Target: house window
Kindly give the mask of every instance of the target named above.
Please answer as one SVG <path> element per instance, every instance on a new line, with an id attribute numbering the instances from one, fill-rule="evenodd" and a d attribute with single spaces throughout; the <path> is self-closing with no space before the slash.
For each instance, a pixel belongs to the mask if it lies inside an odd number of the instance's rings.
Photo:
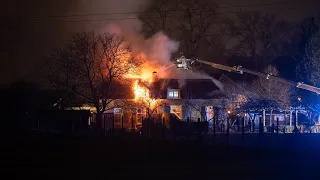
<path id="1" fill-rule="evenodd" d="M 174 99 L 179 98 L 179 90 L 177 89 L 168 89 L 168 98 L 176 98 Z"/>
<path id="2" fill-rule="evenodd" d="M 208 121 L 212 121 L 214 117 L 214 110 L 213 106 L 206 106 L 206 117 Z"/>
<path id="3" fill-rule="evenodd" d="M 143 114 L 144 113 L 142 108 L 137 108 L 136 110 L 136 114 Z"/>
<path id="4" fill-rule="evenodd" d="M 182 106 L 180 105 L 181 106 L 177 105 L 171 105 L 170 108 L 170 113 L 175 114 L 181 121 L 182 117 Z"/>
<path id="5" fill-rule="evenodd" d="M 120 108 L 114 108 L 114 114 L 122 114 L 122 109 Z"/>

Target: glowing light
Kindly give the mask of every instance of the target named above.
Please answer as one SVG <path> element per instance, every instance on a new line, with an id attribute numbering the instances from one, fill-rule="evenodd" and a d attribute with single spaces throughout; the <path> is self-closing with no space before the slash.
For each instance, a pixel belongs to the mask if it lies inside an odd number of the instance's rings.
<path id="1" fill-rule="evenodd" d="M 229 110 L 226 112 L 229 114 L 231 114 L 231 111 Z"/>
<path id="2" fill-rule="evenodd" d="M 133 89 L 135 94 L 135 98 L 136 102 L 138 100 L 145 99 L 151 96 L 150 95 L 150 94 L 148 89 L 144 87 L 141 87 L 139 84 L 139 80 L 137 80 L 134 82 Z"/>
<path id="3" fill-rule="evenodd" d="M 155 64 L 149 59 L 142 53 L 141 52 L 141 57 L 144 61 L 143 66 L 138 69 L 134 72 L 129 72 L 123 76 L 126 78 L 131 79 L 136 79 L 132 85 L 132 87 L 135 96 L 134 101 L 139 104 L 145 107 L 152 108 L 156 107 L 159 103 L 161 99 L 157 99 L 151 98 L 151 94 L 149 90 L 143 83 L 148 82 L 150 83 L 154 81 L 159 76 L 160 78 L 167 74 L 164 73 L 168 68 L 173 67 L 172 65 L 168 67 L 161 65 Z"/>
<path id="4" fill-rule="evenodd" d="M 134 82 L 133 89 L 135 95 L 135 99 L 133 99 L 137 102 L 144 103 L 150 107 L 151 108 L 155 107 L 157 105 L 158 101 L 157 99 L 154 99 L 150 97 L 150 93 L 149 89 L 139 84 L 139 80 L 137 80 Z"/>
<path id="5" fill-rule="evenodd" d="M 140 72 L 139 72 L 135 74 L 127 74 L 126 76 L 127 78 L 142 79 L 144 81 L 152 82 L 152 78 L 154 73 L 152 72 L 157 72 L 162 68 L 158 67 L 157 67 L 147 63 L 145 63 L 141 69 Z"/>
<path id="6" fill-rule="evenodd" d="M 127 78 L 142 79 L 143 81 L 152 82 L 154 72 L 157 72 L 157 76 L 160 78 L 163 78 L 167 76 L 168 75 L 167 70 L 175 65 L 175 64 L 164 66 L 166 65 L 157 65 L 149 62 L 153 62 L 151 61 L 150 61 L 145 59 L 145 61 L 138 71 L 134 73 L 129 73 L 124 76 Z"/>

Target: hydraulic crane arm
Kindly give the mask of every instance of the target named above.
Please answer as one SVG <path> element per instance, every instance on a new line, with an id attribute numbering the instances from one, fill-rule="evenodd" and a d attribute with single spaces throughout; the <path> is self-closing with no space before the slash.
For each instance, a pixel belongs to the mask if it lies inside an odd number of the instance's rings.
<path id="1" fill-rule="evenodd" d="M 320 94 L 320 88 L 309 85 L 299 82 L 298 82 L 296 86 L 298 88 L 303 89 L 314 92 L 318 94 Z"/>
<path id="2" fill-rule="evenodd" d="M 200 60 L 196 61 L 198 62 L 209 65 L 214 68 L 231 72 L 234 72 L 242 74 L 245 73 L 252 74 L 260 77 L 264 77 L 267 79 L 273 80 L 284 83 L 293 85 L 297 87 L 298 88 L 310 91 L 315 93 L 320 94 L 320 88 L 309 85 L 299 82 L 298 83 L 291 81 L 275 76 L 271 74 L 263 73 L 247 69 L 240 66 L 236 66 L 232 67 L 227 66 L 209 62 L 208 62 Z"/>
<path id="3" fill-rule="evenodd" d="M 230 72 L 238 72 L 236 67 L 232 67 L 219 64 L 214 63 L 201 60 L 196 60 L 196 62 L 200 62 L 200 63 L 209 65 L 214 68 L 227 71 Z"/>
<path id="4" fill-rule="evenodd" d="M 234 67 L 214 63 L 197 59 L 188 59 L 186 58 L 182 55 L 181 57 L 176 59 L 177 63 L 177 68 L 187 70 L 192 69 L 192 65 L 196 62 L 197 62 L 208 65 L 214 68 L 230 72 L 240 73 L 241 74 L 246 73 L 254 75 L 268 79 L 293 85 L 298 88 L 307 90 L 315 93 L 320 94 L 320 88 L 309 85 L 299 82 L 298 83 L 291 81 L 275 76 L 271 74 L 264 73 L 244 68 L 241 66 L 232 66 Z"/>

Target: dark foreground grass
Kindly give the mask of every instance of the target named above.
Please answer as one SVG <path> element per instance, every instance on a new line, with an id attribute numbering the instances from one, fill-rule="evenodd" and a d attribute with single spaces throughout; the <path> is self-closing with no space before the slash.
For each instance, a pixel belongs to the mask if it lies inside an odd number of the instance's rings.
<path id="1" fill-rule="evenodd" d="M 298 153 L 288 149 L 269 150 L 265 149 L 252 149 L 238 148 L 219 145 L 208 147 L 196 142 L 152 141 L 141 139 L 126 139 L 117 137 L 96 137 L 60 135 L 32 133 L 20 133 L 18 134 L 6 134 L 1 136 L 1 168 L 3 179 L 27 179 L 31 178 L 42 179 L 122 179 L 126 178 L 139 179 L 273 179 L 320 179 L 318 152 L 308 151 Z"/>

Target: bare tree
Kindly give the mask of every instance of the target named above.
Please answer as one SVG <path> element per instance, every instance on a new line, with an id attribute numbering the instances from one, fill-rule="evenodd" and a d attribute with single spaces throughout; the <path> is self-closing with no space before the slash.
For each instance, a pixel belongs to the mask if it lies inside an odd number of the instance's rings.
<path id="1" fill-rule="evenodd" d="M 172 30 L 173 30 L 177 27 L 174 23 L 178 13 L 178 7 L 179 5 L 178 1 L 172 0 L 156 0 L 149 9 L 144 12 L 140 14 L 140 16 L 144 24 L 144 28 L 147 35 L 152 35 L 160 31 L 164 31 L 163 32 L 168 35 L 171 35 Z"/>
<path id="2" fill-rule="evenodd" d="M 308 18 L 303 21 L 300 27 L 300 42 L 298 48 L 295 59 L 297 60 L 296 74 L 299 79 L 304 82 L 312 84 L 312 82 L 309 82 L 310 78 L 309 75 L 309 71 L 310 61 L 311 58 L 308 57 L 313 56 L 308 51 L 309 55 L 307 55 L 307 51 L 313 46 L 308 43 L 315 42 L 315 37 L 317 37 L 317 33 L 319 33 L 319 25 L 320 27 L 319 19 L 313 18 Z M 314 40 L 310 40 L 313 38 Z"/>
<path id="3" fill-rule="evenodd" d="M 149 36 L 161 31 L 173 38 L 180 40 L 182 51 L 186 53 L 187 56 L 192 55 L 217 55 L 221 55 L 224 50 L 221 37 L 220 30 L 218 26 L 215 9 L 216 5 L 208 0 L 190 0 L 184 1 L 164 0 L 155 1 L 155 2 L 147 11 L 140 14 L 140 17 L 144 24 L 144 30 Z M 176 23 L 178 20 L 180 23 Z"/>
<path id="4" fill-rule="evenodd" d="M 200 48 L 201 47 L 206 47 L 201 45 L 206 44 L 207 47 L 210 42 L 208 38 L 214 34 L 214 28 L 216 28 L 217 24 L 216 12 L 215 8 L 216 8 L 215 4 L 211 3 L 206 0 L 187 0 L 181 5 L 182 13 L 180 16 L 181 41 L 181 45 L 183 46 L 185 52 L 190 55 L 196 55 Z"/>
<path id="5" fill-rule="evenodd" d="M 141 108 L 146 110 L 146 114 L 147 118 L 153 117 L 151 116 L 154 114 L 159 114 L 160 106 L 161 108 L 164 104 L 164 100 L 162 99 L 157 98 L 153 98 L 150 93 L 150 90 L 143 84 L 139 84 L 138 80 L 135 85 L 136 86 L 134 89 L 136 96 L 133 102 L 134 102 L 134 106 Z M 138 96 L 136 95 L 139 94 Z"/>
<path id="6" fill-rule="evenodd" d="M 60 99 L 55 106 L 62 108 L 69 105 L 72 106 L 76 106 L 82 98 L 81 98 L 75 94 L 77 93 L 73 91 L 75 81 L 76 80 L 72 78 L 76 76 L 74 69 L 74 65 L 75 63 L 74 61 L 71 57 L 71 53 L 65 49 L 60 49 L 51 54 L 51 60 L 47 61 L 47 67 L 48 65 L 47 73 L 47 77 L 50 82 L 50 84 L 57 92 Z"/>
<path id="7" fill-rule="evenodd" d="M 245 95 L 237 94 L 235 95 L 231 98 L 231 102 L 228 106 L 228 108 L 227 106 L 228 110 L 234 111 L 243 107 L 241 106 L 247 103 L 248 103 L 249 100 L 247 96 Z"/>
<path id="8" fill-rule="evenodd" d="M 182 103 L 183 105 L 190 108 L 189 110 L 189 114 L 187 115 L 191 118 L 200 118 L 203 120 L 206 119 L 206 114 L 202 112 L 202 107 L 207 106 L 211 104 L 206 101 L 203 101 L 195 99 L 185 99 L 187 100 L 183 100 Z M 195 120 L 197 119 L 193 119 Z"/>
<path id="9" fill-rule="evenodd" d="M 297 62 L 296 71 L 296 75 L 298 79 L 302 82 L 315 86 L 320 87 L 320 83 L 319 78 L 320 75 L 319 70 L 319 53 L 320 31 L 319 32 L 320 27 L 319 18 L 308 18 L 303 21 L 300 28 L 300 37 L 299 48 L 296 54 L 295 58 Z M 311 93 L 307 91 L 299 91 L 299 94 L 302 98 L 302 102 L 303 106 L 308 107 L 317 111 L 320 109 L 319 102 L 319 98 L 317 94 Z"/>
<path id="10" fill-rule="evenodd" d="M 53 54 L 53 62 L 51 62 L 51 81 L 54 88 L 62 90 L 65 92 L 71 92 L 84 99 L 88 103 L 93 104 L 97 111 L 98 117 L 100 117 L 100 114 L 105 111 L 108 106 L 113 100 L 112 95 L 116 93 L 114 85 L 116 81 L 121 81 L 121 80 L 125 74 L 137 70 L 141 63 L 140 59 L 131 57 L 131 49 L 129 44 L 125 42 L 124 38 L 113 34 L 97 35 L 93 33 L 77 33 L 72 39 L 68 47 Z"/>
<path id="11" fill-rule="evenodd" d="M 234 111 L 243 107 L 242 106 L 246 104 L 251 99 L 255 98 L 256 96 L 255 94 L 250 91 L 250 84 L 249 84 L 245 82 L 235 82 L 228 77 L 228 76 L 223 74 L 219 79 L 220 82 L 223 83 L 224 87 L 224 93 L 227 97 L 229 99 L 229 103 L 227 105 L 227 109 L 233 111 Z"/>
<path id="12" fill-rule="evenodd" d="M 280 82 L 273 80 L 269 80 L 266 78 L 261 77 L 253 81 L 251 88 L 253 92 L 258 95 L 260 100 L 261 99 L 272 100 L 278 103 L 284 107 L 290 107 L 292 98 L 294 97 L 296 91 L 294 86 L 293 85 Z M 265 73 L 271 74 L 275 76 L 278 75 L 278 70 L 273 66 L 269 66 L 265 69 Z"/>
<path id="13" fill-rule="evenodd" d="M 164 105 L 164 100 L 160 99 L 153 99 L 147 98 L 147 99 L 136 101 L 134 102 L 134 106 L 140 108 L 144 109 L 146 110 L 146 114 L 147 118 L 151 118 L 154 114 L 161 115 L 160 110 Z"/>
<path id="14" fill-rule="evenodd" d="M 308 77 L 307 78 L 312 85 L 320 87 L 320 70 L 319 72 L 320 66 L 320 31 L 311 37 L 305 50 L 305 54 L 304 58 L 306 63 L 304 65 L 304 69 L 306 69 L 308 73 L 307 74 Z"/>
<path id="15" fill-rule="evenodd" d="M 281 52 L 281 43 L 291 34 L 293 27 L 292 25 L 283 21 L 277 21 L 277 20 L 274 14 L 261 14 L 258 12 L 254 12 L 252 13 L 242 13 L 238 14 L 236 20 L 228 20 L 228 26 L 227 30 L 229 38 L 235 38 L 238 42 L 231 50 L 231 52 L 246 57 L 250 57 L 255 64 L 255 69 L 261 70 L 272 60 Z"/>

